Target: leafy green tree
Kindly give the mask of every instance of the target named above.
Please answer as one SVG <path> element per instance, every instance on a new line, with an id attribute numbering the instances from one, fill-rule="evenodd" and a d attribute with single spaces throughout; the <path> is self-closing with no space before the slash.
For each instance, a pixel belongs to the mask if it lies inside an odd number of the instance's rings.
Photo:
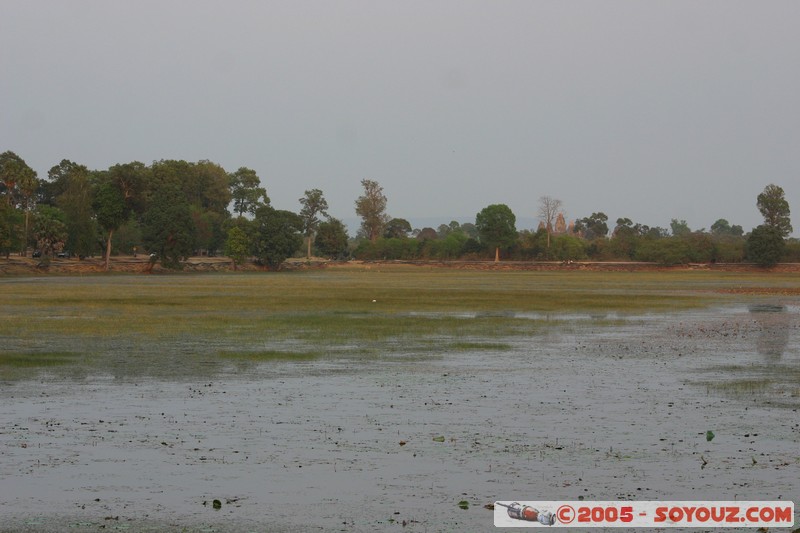
<path id="1" fill-rule="evenodd" d="M 302 236 L 303 222 L 300 216 L 289 211 L 275 209 L 270 206 L 262 206 L 256 210 L 254 221 L 255 225 L 255 239 L 253 243 L 253 253 L 259 261 L 273 269 L 277 269 L 287 258 L 291 256 L 302 246 L 303 240 Z"/>
<path id="2" fill-rule="evenodd" d="M 327 216 L 328 205 L 320 189 L 305 190 L 305 196 L 299 199 L 302 206 L 301 210 L 299 214 L 302 220 L 303 226 L 303 230 L 307 240 L 307 259 L 311 259 L 311 250 L 313 237 L 319 226 L 320 222 L 319 215 Z"/>
<path id="3" fill-rule="evenodd" d="M 152 195 L 152 191 L 155 187 L 152 169 L 140 162 L 134 161 L 129 163 L 118 164 L 111 167 L 101 176 L 111 182 L 120 190 L 127 209 L 128 209 L 140 216 L 144 211 L 148 200 Z"/>
<path id="4" fill-rule="evenodd" d="M 611 257 L 622 259 L 632 259 L 636 251 L 636 248 L 640 240 L 639 228 L 633 222 L 630 218 L 625 217 L 617 219 L 615 228 L 614 228 L 611 241 L 605 250 Z"/>
<path id="5" fill-rule="evenodd" d="M 315 236 L 315 245 L 318 250 L 323 256 L 331 258 L 341 258 L 346 256 L 348 251 L 348 236 L 346 227 L 341 221 L 335 218 L 329 218 L 328 220 L 320 223 Z"/>
<path id="6" fill-rule="evenodd" d="M 495 248 L 495 262 L 499 261 L 501 248 L 508 248 L 514 245 L 517 239 L 517 231 L 515 226 L 516 218 L 514 214 L 508 206 L 504 204 L 494 204 L 486 207 L 477 214 L 475 225 L 479 233 L 481 243 L 490 248 Z"/>
<path id="7" fill-rule="evenodd" d="M 730 234 L 731 226 L 729 222 L 725 219 L 719 219 L 711 225 L 711 230 L 712 234 L 719 235 L 725 235 Z"/>
<path id="8" fill-rule="evenodd" d="M 163 266 L 167 268 L 181 268 L 180 261 L 191 255 L 194 248 L 195 227 L 191 214 L 190 206 L 181 190 L 173 184 L 166 183 L 156 190 L 142 218 L 142 239 L 147 250 L 156 253 Z"/>
<path id="9" fill-rule="evenodd" d="M 238 265 L 242 264 L 250 255 L 250 251 L 252 244 L 247 232 L 239 226 L 233 226 L 228 229 L 225 251 L 226 256 L 231 258 L 235 271 Z"/>
<path id="10" fill-rule="evenodd" d="M 434 240 L 438 239 L 438 235 L 437 231 L 430 227 L 424 227 L 416 234 L 416 239 L 422 241 L 427 241 Z"/>
<path id="11" fill-rule="evenodd" d="M 629 218 L 625 217 L 621 217 L 616 220 L 616 225 L 613 231 L 612 236 L 616 237 L 625 236 L 629 236 L 639 234 L 634 228 L 633 221 Z"/>
<path id="12" fill-rule="evenodd" d="M 547 240 L 547 232 L 542 223 L 536 231 L 526 229 L 519 232 L 519 250 L 520 258 L 525 260 L 536 259 L 540 259 L 548 257 Z"/>
<path id="13" fill-rule="evenodd" d="M 152 182 L 148 198 L 152 198 L 152 193 L 165 186 L 179 188 L 190 207 L 195 225 L 195 234 L 193 238 L 201 254 L 204 250 L 211 252 L 223 247 L 225 239 L 224 225 L 230 214 L 227 209 L 231 199 L 228 174 L 219 165 L 207 160 L 202 160 L 196 163 L 179 160 L 160 160 L 151 165 Z"/>
<path id="14" fill-rule="evenodd" d="M 661 239 L 643 239 L 639 244 L 635 250 L 635 259 L 639 261 L 653 262 L 668 266 L 671 265 L 684 264 L 689 262 L 689 252 L 687 242 L 680 238 L 672 237 Z"/>
<path id="15" fill-rule="evenodd" d="M 112 240 L 115 232 L 130 217 L 130 210 L 123 193 L 119 186 L 107 175 L 97 186 L 95 192 L 93 200 L 93 206 L 97 222 L 106 235 L 105 266 L 105 270 L 109 270 L 112 247 Z"/>
<path id="16" fill-rule="evenodd" d="M 420 243 L 416 239 L 402 238 L 379 238 L 374 242 L 367 240 L 362 240 L 354 252 L 354 256 L 359 259 L 366 260 L 395 260 L 402 259 L 407 260 L 419 257 L 420 247 Z"/>
<path id="17" fill-rule="evenodd" d="M 36 246 L 46 256 L 52 256 L 55 252 L 59 252 L 63 250 L 68 234 L 65 222 L 65 214 L 60 209 L 53 207 L 44 205 L 38 207 L 34 214 L 32 231 Z"/>
<path id="18" fill-rule="evenodd" d="M 93 207 L 93 197 L 88 168 L 84 166 L 76 164 L 67 160 L 62 160 L 61 164 L 50 169 L 48 175 L 53 182 L 54 177 L 58 182 L 58 186 L 54 190 L 59 193 L 54 202 L 65 213 L 68 236 L 66 243 L 67 249 L 76 254 L 81 258 L 92 254 L 95 249 L 97 229 L 96 216 Z"/>
<path id="19" fill-rule="evenodd" d="M 202 160 L 191 165 L 191 172 L 183 177 L 183 189 L 190 204 L 199 208 L 204 212 L 222 214 L 227 212 L 227 208 L 232 199 L 229 176 L 227 172 L 219 165 L 207 160 Z"/>
<path id="20" fill-rule="evenodd" d="M 383 237 L 388 238 L 406 238 L 412 232 L 412 226 L 408 220 L 401 218 L 393 218 L 388 221 L 384 230 Z"/>
<path id="21" fill-rule="evenodd" d="M 12 251 L 19 249 L 20 231 L 23 221 L 22 214 L 15 208 L 4 201 L 0 201 L 0 254 L 8 257 Z"/>
<path id="22" fill-rule="evenodd" d="M 129 163 L 113 165 L 106 171 L 93 173 L 93 181 L 95 189 L 93 204 L 98 223 L 105 234 L 105 270 L 109 269 L 114 234 L 135 215 L 140 221 L 146 208 L 148 199 L 153 196 L 151 189 L 154 185 L 153 170 L 137 160 Z"/>
<path id="23" fill-rule="evenodd" d="M 716 248 L 712 239 L 707 233 L 694 232 L 678 236 L 655 238 L 643 238 L 635 250 L 635 260 L 654 262 L 664 265 L 671 265 L 693 263 L 706 263 L 712 261 L 715 257 Z"/>
<path id="24" fill-rule="evenodd" d="M 554 259 L 562 261 L 572 261 L 586 258 L 586 245 L 584 241 L 574 236 L 568 235 L 558 235 L 553 238 L 550 251 Z"/>
<path id="25" fill-rule="evenodd" d="M 59 164 L 52 167 L 48 172 L 48 179 L 41 182 L 38 192 L 38 198 L 37 203 L 52 206 L 56 206 L 56 199 L 63 194 L 68 187 L 71 177 L 77 173 L 81 173 L 88 172 L 85 166 L 78 164 L 64 158 Z"/>
<path id="26" fill-rule="evenodd" d="M 11 206 L 16 207 L 17 203 L 17 180 L 23 166 L 24 162 L 18 155 L 11 151 L 7 151 L 0 154 L 0 193 L 6 204 Z"/>
<path id="27" fill-rule="evenodd" d="M 685 220 L 671 219 L 670 225 L 672 236 L 681 236 L 688 235 L 692 231 Z"/>
<path id="28" fill-rule="evenodd" d="M 163 159 L 154 162 L 150 165 L 149 169 L 151 176 L 146 196 L 148 201 L 152 200 L 154 196 L 166 187 L 173 187 L 179 189 L 186 202 L 190 204 L 196 203 L 197 197 L 201 196 L 191 189 L 191 185 L 187 183 L 192 179 L 194 172 L 192 167 L 192 163 L 184 160 Z"/>
<path id="29" fill-rule="evenodd" d="M 476 240 L 480 237 L 476 226 L 472 223 L 467 222 L 460 225 L 458 229 L 470 238 Z"/>
<path id="30" fill-rule="evenodd" d="M 39 181 L 36 173 L 23 159 L 13 152 L 7 151 L 0 154 L 0 183 L 2 183 L 2 191 L 9 205 L 21 209 L 24 214 L 23 232 L 21 241 L 22 247 L 21 252 L 24 256 L 28 243 L 30 223 L 30 214 L 35 204 L 35 195 L 39 187 Z"/>
<path id="31" fill-rule="evenodd" d="M 452 221 L 448 224 L 442 224 L 437 227 L 437 233 L 439 238 L 444 238 L 453 233 L 459 233 L 463 235 L 466 235 L 458 221 Z"/>
<path id="32" fill-rule="evenodd" d="M 607 224 L 608 218 L 606 214 L 602 212 L 594 212 L 589 217 L 585 217 L 576 221 L 575 228 L 576 232 L 582 233 L 584 237 L 588 240 L 605 237 L 608 233 L 609 229 Z"/>
<path id="33" fill-rule="evenodd" d="M 800 240 L 793 238 L 785 240 L 785 248 L 782 256 L 782 260 L 787 262 L 796 263 L 800 263 Z"/>
<path id="34" fill-rule="evenodd" d="M 214 213 L 191 203 L 189 207 L 194 227 L 194 244 L 197 250 L 199 250 L 201 255 L 203 250 L 209 253 L 218 248 L 215 237 L 215 227 L 218 223 L 214 216 Z"/>
<path id="35" fill-rule="evenodd" d="M 240 216 L 247 214 L 254 215 L 257 209 L 262 206 L 270 204 L 266 189 L 260 186 L 260 179 L 255 171 L 246 167 L 240 167 L 236 172 L 229 174 L 229 185 L 232 199 L 234 204 L 233 211 Z"/>
<path id="36" fill-rule="evenodd" d="M 744 232 L 742 226 L 738 225 L 732 225 L 725 219 L 719 219 L 711 225 L 711 233 L 716 236 L 730 235 L 731 236 L 742 236 Z"/>
<path id="37" fill-rule="evenodd" d="M 425 241 L 424 246 L 422 251 L 422 255 L 432 258 L 445 260 L 456 259 L 461 256 L 468 238 L 465 234 L 459 231 L 452 231 L 445 236 L 434 240 Z"/>
<path id="38" fill-rule="evenodd" d="M 382 234 L 385 226 L 389 219 L 386 213 L 387 199 L 383 193 L 383 189 L 376 181 L 364 179 L 360 181 L 364 189 L 364 194 L 357 199 L 355 203 L 356 207 L 356 214 L 362 218 L 362 223 L 361 228 L 364 234 L 370 241 L 375 242 Z"/>
<path id="39" fill-rule="evenodd" d="M 754 228 L 748 237 L 746 247 L 746 255 L 749 260 L 761 266 L 766 267 L 774 266 L 780 261 L 786 246 L 782 231 L 779 227 L 766 224 Z"/>
<path id="40" fill-rule="evenodd" d="M 114 245 L 111 253 L 122 254 L 131 254 L 136 256 L 139 250 L 142 250 L 142 233 L 139 221 L 132 217 L 116 229 L 114 236 Z"/>
<path id="41" fill-rule="evenodd" d="M 646 225 L 638 224 L 638 223 L 634 225 L 634 229 L 638 235 L 648 238 L 653 239 L 657 239 L 669 237 L 670 234 L 669 231 L 664 228 L 658 226 L 654 227 L 650 227 Z"/>
<path id="42" fill-rule="evenodd" d="M 785 198 L 783 188 L 770 183 L 757 198 L 757 206 L 764 219 L 765 225 L 776 229 L 782 238 L 787 238 L 793 229 L 790 220 L 790 210 L 789 205 Z"/>

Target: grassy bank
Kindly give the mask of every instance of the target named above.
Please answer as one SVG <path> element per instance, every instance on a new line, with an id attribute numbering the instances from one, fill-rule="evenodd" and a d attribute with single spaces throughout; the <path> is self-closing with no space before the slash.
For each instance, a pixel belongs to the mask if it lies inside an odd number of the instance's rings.
<path id="1" fill-rule="evenodd" d="M 384 266 L 369 268 L 344 268 L 286 273 L 203 274 L 150 276 L 132 275 L 70 277 L 39 277 L 0 279 L 2 306 L 0 313 L 0 370 L 6 378 L 33 367 L 60 367 L 80 360 L 96 367 L 114 362 L 144 371 L 150 358 L 173 359 L 179 373 L 183 361 L 212 363 L 302 359 L 321 357 L 435 356 L 437 352 L 467 350 L 501 351 L 509 348 L 508 339 L 533 336 L 560 321 L 566 327 L 582 315 L 600 325 L 613 325 L 615 315 L 668 312 L 784 293 L 797 288 L 798 275 L 700 272 L 556 272 L 466 271 L 405 266 Z"/>

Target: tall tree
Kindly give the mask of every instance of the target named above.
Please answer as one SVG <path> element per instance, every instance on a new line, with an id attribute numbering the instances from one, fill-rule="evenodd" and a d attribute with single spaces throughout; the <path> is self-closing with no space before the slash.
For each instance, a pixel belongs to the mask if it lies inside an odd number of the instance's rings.
<path id="1" fill-rule="evenodd" d="M 553 232 L 555 221 L 562 207 L 562 201 L 548 196 L 542 196 L 539 200 L 539 218 L 544 224 L 547 234 L 547 247 L 549 250 L 550 244 L 550 237 Z"/>
<path id="2" fill-rule="evenodd" d="M 35 204 L 35 195 L 39 187 L 39 182 L 36 172 L 20 157 L 12 151 L 7 151 L 0 154 L 0 182 L 3 186 L 2 191 L 6 198 L 7 203 L 13 207 L 18 207 L 24 214 L 24 226 L 20 253 L 25 256 L 28 243 L 30 223 L 30 214 Z"/>
<path id="3" fill-rule="evenodd" d="M 187 177 L 189 181 L 182 184 L 190 204 L 201 208 L 204 212 L 227 213 L 227 208 L 231 201 L 232 195 L 229 185 L 229 175 L 219 164 L 206 160 L 202 160 L 191 165 L 191 172 Z"/>
<path id="4" fill-rule="evenodd" d="M 361 226 L 364 233 L 371 242 L 375 242 L 381 235 L 385 226 L 389 219 L 386 213 L 387 199 L 383 193 L 383 189 L 378 182 L 372 180 L 364 179 L 360 181 L 364 189 L 364 194 L 357 199 L 355 203 L 356 207 L 356 214 L 362 218 L 362 222 Z"/>
<path id="5" fill-rule="evenodd" d="M 305 195 L 298 200 L 303 205 L 299 214 L 302 221 L 303 229 L 307 242 L 307 259 L 311 259 L 311 249 L 313 237 L 320 223 L 319 215 L 327 216 L 328 205 L 320 189 L 305 190 Z"/>
<path id="6" fill-rule="evenodd" d="M 115 232 L 133 215 L 141 217 L 146 209 L 148 198 L 152 197 L 151 189 L 154 187 L 153 170 L 137 160 L 129 163 L 113 165 L 107 171 L 95 173 L 95 191 L 94 206 L 99 224 L 106 233 L 105 269 L 109 270 L 112 247 L 112 240 Z"/>
<path id="7" fill-rule="evenodd" d="M 259 207 L 271 204 L 265 188 L 260 187 L 260 180 L 255 171 L 246 167 L 241 167 L 237 170 L 229 175 L 229 185 L 234 205 L 233 210 L 238 216 L 242 216 L 246 213 L 253 215 Z"/>
<path id="8" fill-rule="evenodd" d="M 81 257 L 90 255 L 95 248 L 97 230 L 95 220 L 96 215 L 93 209 L 93 197 L 88 168 L 64 159 L 60 164 L 51 168 L 48 174 L 51 181 L 59 185 L 52 190 L 57 193 L 55 203 L 64 213 L 66 218 L 65 222 L 68 235 L 66 243 L 67 249 Z"/>
<path id="9" fill-rule="evenodd" d="M 170 268 L 180 268 L 180 261 L 190 255 L 194 249 L 195 229 L 190 206 L 181 190 L 169 183 L 165 183 L 156 190 L 142 218 L 142 235 L 143 241 L 148 251 L 156 253 L 165 267 Z"/>
<path id="10" fill-rule="evenodd" d="M 515 226 L 516 218 L 510 208 L 504 204 L 494 204 L 486 207 L 477 214 L 475 225 L 479 233 L 481 242 L 488 247 L 495 249 L 495 262 L 499 261 L 500 253 L 500 248 L 506 248 L 511 246 L 517 241 L 517 231 Z"/>
<path id="11" fill-rule="evenodd" d="M 127 203 L 123 192 L 116 182 L 108 175 L 104 175 L 96 186 L 93 201 L 93 206 L 97 222 L 105 233 L 106 247 L 104 256 L 105 262 L 105 271 L 109 270 L 113 236 L 115 231 L 119 229 L 129 218 L 131 211 Z"/>
<path id="12" fill-rule="evenodd" d="M 8 257 L 11 252 L 19 249 L 20 228 L 22 225 L 23 218 L 20 212 L 6 202 L 0 200 L 0 254 Z"/>
<path id="13" fill-rule="evenodd" d="M 783 188 L 770 183 L 757 198 L 757 205 L 759 210 L 764 218 L 765 225 L 776 229 L 783 238 L 789 237 L 793 229 L 790 220 L 790 210 L 789 205 L 785 198 Z"/>
<path id="14" fill-rule="evenodd" d="M 201 160 L 193 165 L 192 179 L 196 184 L 189 189 L 194 191 L 195 200 L 189 200 L 193 208 L 193 214 L 198 220 L 197 227 L 199 232 L 203 228 L 203 235 L 197 234 L 197 244 L 199 248 L 206 249 L 209 253 L 223 248 L 227 237 L 224 226 L 230 215 L 228 208 L 232 200 L 232 196 L 229 185 L 229 174 L 219 165 L 207 160 Z"/>
<path id="15" fill-rule="evenodd" d="M 153 181 L 153 170 L 142 163 L 134 160 L 133 162 L 115 165 L 109 168 L 105 175 L 116 185 L 121 192 L 127 208 L 140 215 L 144 212 L 148 198 L 152 195 L 150 191 L 154 188 Z"/>
<path id="16" fill-rule="evenodd" d="M 86 167 L 73 162 L 67 159 L 63 159 L 58 165 L 52 166 L 48 172 L 48 179 L 43 181 L 38 192 L 38 203 L 52 206 L 56 206 L 56 199 L 64 193 L 68 187 L 71 177 L 78 173 L 87 172 Z"/>

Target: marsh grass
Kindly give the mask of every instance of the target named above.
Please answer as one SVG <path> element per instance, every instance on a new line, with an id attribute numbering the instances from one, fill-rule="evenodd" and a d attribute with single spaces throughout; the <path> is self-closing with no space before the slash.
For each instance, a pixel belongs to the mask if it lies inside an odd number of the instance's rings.
<path id="1" fill-rule="evenodd" d="M 0 367 L 4 366 L 18 368 L 31 368 L 48 367 L 62 365 L 74 362 L 80 358 L 80 354 L 67 352 L 0 352 Z"/>
<path id="2" fill-rule="evenodd" d="M 757 394 L 766 392 L 774 384 L 774 380 L 770 378 L 765 378 L 753 378 L 737 379 L 729 381 L 711 383 L 707 384 L 709 388 L 716 391 L 736 395 Z"/>
<path id="3" fill-rule="evenodd" d="M 59 347 L 80 348 L 81 359 L 100 366 L 108 358 L 123 359 L 130 354 L 161 354 L 210 357 L 222 360 L 248 359 L 259 361 L 388 355 L 401 353 L 434 356 L 443 350 L 499 352 L 509 350 L 511 340 L 533 337 L 557 327 L 571 327 L 577 320 L 558 318 L 579 312 L 596 327 L 612 327 L 627 315 L 666 312 L 697 308 L 743 297 L 720 292 L 730 288 L 784 286 L 792 282 L 787 276 L 697 272 L 681 273 L 640 273 L 472 271 L 411 267 L 383 267 L 379 270 L 341 269 L 289 273 L 203 274 L 151 276 L 131 275 L 79 277 L 1 278 L 0 335 L 0 367 L 62 365 L 76 360 Z"/>
<path id="4" fill-rule="evenodd" d="M 449 350 L 460 351 L 485 351 L 496 352 L 507 351 L 513 349 L 512 345 L 508 343 L 494 342 L 454 342 L 448 345 Z"/>

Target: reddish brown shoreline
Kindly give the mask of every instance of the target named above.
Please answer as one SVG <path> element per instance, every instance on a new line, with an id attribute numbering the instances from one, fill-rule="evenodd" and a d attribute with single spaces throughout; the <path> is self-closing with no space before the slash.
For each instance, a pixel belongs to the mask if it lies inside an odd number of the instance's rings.
<path id="1" fill-rule="evenodd" d="M 567 271 L 642 272 L 708 271 L 729 272 L 782 272 L 787 273 L 800 272 L 800 263 L 783 263 L 767 268 L 747 263 L 698 263 L 670 266 L 641 262 L 604 262 L 584 261 L 562 262 L 528 261 L 478 261 L 474 260 L 434 261 L 419 260 L 413 261 L 348 261 L 342 262 L 291 260 L 283 265 L 282 270 L 298 270 L 320 268 L 372 268 L 378 265 L 459 269 L 464 270 L 509 271 Z M 104 262 L 101 258 L 77 259 L 53 259 L 46 265 L 39 259 L 13 256 L 9 258 L 0 258 L 0 275 L 92 274 L 105 272 Z M 151 267 L 147 257 L 122 256 L 113 258 L 110 263 L 110 272 L 143 273 L 156 273 L 175 272 L 163 268 L 157 263 Z M 229 258 L 192 257 L 183 263 L 183 272 L 203 272 L 234 271 L 233 264 Z M 250 262 L 236 267 L 241 271 L 262 271 L 267 269 Z"/>

